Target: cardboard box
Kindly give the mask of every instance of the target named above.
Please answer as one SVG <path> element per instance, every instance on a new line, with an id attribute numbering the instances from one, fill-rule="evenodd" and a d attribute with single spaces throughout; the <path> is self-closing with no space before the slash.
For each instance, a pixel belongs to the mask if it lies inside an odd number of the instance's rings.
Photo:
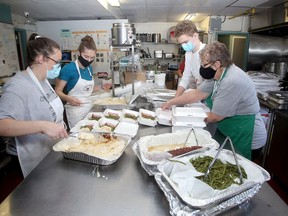
<path id="1" fill-rule="evenodd" d="M 145 72 L 141 72 L 137 71 L 139 72 L 134 72 L 134 80 L 137 81 L 141 81 L 145 82 L 146 80 L 146 74 Z M 124 72 L 124 78 L 125 84 L 129 84 L 132 83 L 132 73 L 131 71 L 128 71 Z"/>

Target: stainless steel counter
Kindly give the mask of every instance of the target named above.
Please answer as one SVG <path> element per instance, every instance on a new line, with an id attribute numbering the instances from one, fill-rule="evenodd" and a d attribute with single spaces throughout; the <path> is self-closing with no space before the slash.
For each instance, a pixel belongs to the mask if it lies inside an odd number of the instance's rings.
<path id="1" fill-rule="evenodd" d="M 0 215 L 19 216 L 47 215 L 52 216 L 78 216 L 101 215 L 150 216 L 169 215 L 169 209 L 168 202 L 163 193 L 158 187 L 153 177 L 148 176 L 142 168 L 138 159 L 129 145 L 121 157 L 115 164 L 107 166 L 99 166 L 99 172 L 97 177 L 97 172 L 96 165 L 70 160 L 64 159 L 61 153 L 55 152 L 51 152 L 31 173 L 0 205 Z M 288 207 L 272 189 L 266 182 L 259 191 L 250 201 L 243 204 L 224 213 L 223 215 L 261 215 L 278 216 L 287 215 Z M 171 132 L 171 127 L 164 127 L 158 126 L 154 128 L 141 126 L 137 136 L 133 139 L 131 144 L 141 136 Z"/>

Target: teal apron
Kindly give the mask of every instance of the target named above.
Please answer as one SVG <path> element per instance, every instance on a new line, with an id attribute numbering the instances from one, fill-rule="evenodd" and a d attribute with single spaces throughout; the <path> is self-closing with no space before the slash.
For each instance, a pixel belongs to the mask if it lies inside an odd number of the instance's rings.
<path id="1" fill-rule="evenodd" d="M 217 127 L 220 132 L 227 137 L 230 137 L 233 143 L 233 145 L 236 151 L 237 152 L 248 159 L 251 159 L 251 150 L 254 128 L 255 118 L 255 114 L 250 114 L 252 115 L 237 115 L 230 117 L 225 118 L 217 123 Z M 216 93 L 218 86 L 221 81 L 225 76 L 227 72 L 227 67 L 220 79 L 216 84 L 218 85 L 214 86 L 213 91 L 206 100 L 206 103 L 208 107 L 212 110 L 213 104 L 213 97 Z"/>

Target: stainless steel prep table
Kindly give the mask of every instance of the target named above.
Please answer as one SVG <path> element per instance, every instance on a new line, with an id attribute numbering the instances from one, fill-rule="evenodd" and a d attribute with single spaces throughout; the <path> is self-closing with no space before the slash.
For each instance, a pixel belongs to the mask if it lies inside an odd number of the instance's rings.
<path id="1" fill-rule="evenodd" d="M 158 187 L 153 177 L 148 176 L 142 168 L 138 159 L 129 145 L 124 153 L 115 164 L 108 166 L 99 166 L 99 173 L 102 177 L 97 177 L 97 172 L 96 165 L 65 159 L 63 157 L 61 153 L 52 151 L 32 172 L 0 205 L 0 215 L 19 216 L 47 215 L 52 216 L 76 216 L 103 215 L 148 216 L 169 216 L 169 205 L 163 193 Z M 267 183 L 264 183 L 258 193 L 250 201 L 243 204 L 224 213 L 223 215 L 265 215 L 269 216 L 286 215 L 288 211 L 288 207 L 272 189 Z M 154 128 L 150 127 L 141 126 L 137 136 L 131 141 L 134 142 L 141 136 L 171 132 L 171 127 L 158 126 Z"/>

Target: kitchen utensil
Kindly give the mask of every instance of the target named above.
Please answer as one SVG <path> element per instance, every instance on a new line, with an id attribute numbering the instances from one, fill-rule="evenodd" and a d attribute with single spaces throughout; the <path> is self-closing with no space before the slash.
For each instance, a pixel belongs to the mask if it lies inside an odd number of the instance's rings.
<path id="1" fill-rule="evenodd" d="M 233 154 L 233 156 L 235 160 L 238 170 L 239 174 L 240 182 L 241 185 L 243 182 L 243 177 L 242 172 L 239 165 L 237 156 L 236 155 L 234 147 L 232 142 L 230 138 L 231 137 L 227 137 L 222 144 L 218 150 L 217 153 L 210 164 L 209 165 L 207 170 L 204 176 L 204 178 L 208 178 L 207 177 L 211 169 L 219 155 L 223 148 L 226 144 L 229 139 L 229 141 Z"/>
<path id="2" fill-rule="evenodd" d="M 186 147 L 186 144 L 188 140 L 188 138 L 189 138 L 192 131 L 194 132 L 194 130 L 195 129 L 191 128 L 185 140 L 184 144 Z"/>
<path id="3" fill-rule="evenodd" d="M 195 139 L 197 147 L 199 145 L 198 141 L 194 128 L 192 128 L 192 129 Z"/>

